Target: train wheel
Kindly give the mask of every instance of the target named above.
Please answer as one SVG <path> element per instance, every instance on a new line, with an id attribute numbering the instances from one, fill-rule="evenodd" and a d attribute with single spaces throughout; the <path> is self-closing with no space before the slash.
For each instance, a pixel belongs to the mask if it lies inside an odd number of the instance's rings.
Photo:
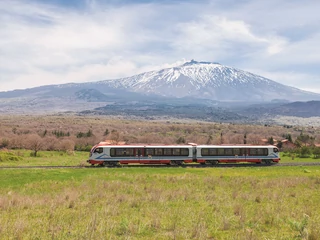
<path id="1" fill-rule="evenodd" d="M 266 159 L 265 161 L 264 159 L 265 164 L 267 165 L 271 165 L 271 160 L 270 159 Z"/>
<path id="2" fill-rule="evenodd" d="M 104 161 L 102 165 L 103 166 L 105 167 L 109 165 L 108 162 Z"/>
<path id="3" fill-rule="evenodd" d="M 211 161 L 212 166 L 213 165 L 217 165 L 219 162 L 216 160 L 212 160 L 214 161 Z"/>
<path id="4" fill-rule="evenodd" d="M 183 161 L 176 161 L 176 164 L 180 166 L 183 164 Z"/>
<path id="5" fill-rule="evenodd" d="M 111 166 L 118 167 L 116 166 L 120 166 L 119 162 L 111 162 Z"/>

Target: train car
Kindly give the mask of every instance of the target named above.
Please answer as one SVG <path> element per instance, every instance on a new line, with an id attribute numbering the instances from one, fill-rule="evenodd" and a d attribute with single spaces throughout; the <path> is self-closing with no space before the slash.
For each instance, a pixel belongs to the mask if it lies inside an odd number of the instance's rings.
<path id="1" fill-rule="evenodd" d="M 184 163 L 188 163 L 193 162 L 195 153 L 195 146 L 191 145 L 108 145 L 98 144 L 93 147 L 90 152 L 89 160 L 86 161 L 92 165 L 109 166 L 123 164 L 139 163 L 140 164 L 163 164 L 180 165 Z"/>
<path id="2" fill-rule="evenodd" d="M 269 146 L 265 145 L 258 146 L 256 145 L 198 145 L 196 153 L 196 161 L 202 164 L 235 163 L 241 162 L 254 163 L 266 163 L 264 164 L 278 163 L 280 159 L 279 152 L 278 148 L 274 146 L 270 145 Z"/>

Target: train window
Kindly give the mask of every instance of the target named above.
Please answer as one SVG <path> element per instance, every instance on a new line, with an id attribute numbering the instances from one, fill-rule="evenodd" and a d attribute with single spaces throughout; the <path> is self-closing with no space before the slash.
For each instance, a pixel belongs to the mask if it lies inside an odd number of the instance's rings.
<path id="1" fill-rule="evenodd" d="M 158 156 L 162 156 L 163 154 L 163 149 L 161 148 L 155 148 L 155 154 L 154 155 Z"/>
<path id="2" fill-rule="evenodd" d="M 241 155 L 240 149 L 238 148 L 234 148 L 233 151 L 233 155 L 237 155 L 237 156 Z"/>
<path id="3" fill-rule="evenodd" d="M 204 156 L 208 156 L 209 154 L 209 149 L 207 148 L 202 148 L 201 151 L 201 155 Z"/>
<path id="4" fill-rule="evenodd" d="M 111 148 L 110 150 L 110 154 L 112 157 L 117 156 L 133 156 L 133 150 L 135 149 L 131 148 Z"/>
<path id="5" fill-rule="evenodd" d="M 164 148 L 163 151 L 164 149 L 163 154 L 164 155 L 168 156 L 172 155 L 172 149 L 170 148 Z"/>
<path id="6" fill-rule="evenodd" d="M 258 148 L 257 151 L 257 155 L 263 156 L 267 156 L 268 154 L 268 152 L 266 148 Z"/>
<path id="7" fill-rule="evenodd" d="M 102 153 L 103 152 L 103 148 L 99 147 L 98 149 L 97 147 L 94 151 L 94 153 Z"/>
<path id="8" fill-rule="evenodd" d="M 227 148 L 226 150 L 225 148 L 225 155 L 229 156 L 233 155 L 233 152 L 231 148 Z"/>
<path id="9" fill-rule="evenodd" d="M 241 150 L 240 148 L 241 154 L 239 154 L 244 156 L 248 154 L 248 149 L 244 148 L 242 148 Z"/>
<path id="10" fill-rule="evenodd" d="M 154 155 L 154 150 L 156 150 L 152 148 L 148 148 L 146 149 L 145 150 L 145 155 Z"/>
<path id="11" fill-rule="evenodd" d="M 181 148 L 181 152 L 180 155 L 183 156 L 188 156 L 189 154 L 189 149 L 187 148 Z"/>
<path id="12" fill-rule="evenodd" d="M 133 156 L 134 154 L 134 149 L 132 148 L 123 149 L 125 150 L 125 155 L 128 156 Z"/>
<path id="13" fill-rule="evenodd" d="M 218 155 L 221 156 L 225 155 L 225 149 L 223 148 L 218 148 Z"/>
<path id="14" fill-rule="evenodd" d="M 274 153 L 275 151 L 275 153 L 279 151 L 278 148 L 274 148 L 273 151 Z"/>
<path id="15" fill-rule="evenodd" d="M 212 156 L 216 156 L 218 151 L 216 151 L 218 150 L 214 148 L 210 148 L 209 151 L 209 155 Z"/>
<path id="16" fill-rule="evenodd" d="M 174 155 L 179 156 L 180 154 L 180 148 L 176 148 L 172 149 L 173 156 Z"/>
<path id="17" fill-rule="evenodd" d="M 111 157 L 115 156 L 115 150 L 116 149 L 112 148 L 110 150 L 110 155 Z"/>
<path id="18" fill-rule="evenodd" d="M 119 148 L 118 148 L 115 150 L 115 154 L 116 156 L 120 156 L 125 155 L 123 154 L 124 150 L 125 149 Z"/>
<path id="19" fill-rule="evenodd" d="M 204 156 L 217 156 L 218 154 L 218 150 L 215 148 L 202 148 L 201 151 L 201 155 Z"/>
<path id="20" fill-rule="evenodd" d="M 250 151 L 250 155 L 255 156 L 253 155 L 257 155 L 257 149 L 253 148 L 251 148 Z"/>

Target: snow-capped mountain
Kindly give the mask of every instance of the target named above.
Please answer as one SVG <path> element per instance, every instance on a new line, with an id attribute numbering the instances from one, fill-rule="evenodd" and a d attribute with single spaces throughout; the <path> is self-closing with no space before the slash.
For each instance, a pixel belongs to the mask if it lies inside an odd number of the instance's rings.
<path id="1" fill-rule="evenodd" d="M 152 71 L 125 78 L 83 83 L 71 83 L 56 85 L 49 85 L 26 89 L 4 92 L 0 92 L 0 113 L 23 113 L 38 112 L 79 111 L 88 110 L 93 111 L 97 108 L 108 106 L 109 108 L 102 111 L 115 114 L 121 112 L 128 114 L 132 109 L 139 110 L 139 115 L 154 114 L 155 110 L 146 113 L 146 109 L 157 109 L 163 114 L 172 114 L 168 111 L 168 107 L 187 106 L 190 115 L 200 115 L 189 107 L 199 110 L 203 108 L 206 115 L 217 110 L 209 111 L 206 107 L 218 108 L 231 106 L 237 109 L 241 106 L 257 103 L 265 104 L 274 103 L 278 104 L 286 102 L 320 100 L 320 94 L 304 91 L 296 88 L 283 85 L 269 79 L 244 71 L 216 63 L 206 62 L 198 62 L 193 60 L 176 67 L 168 68 L 157 71 Z M 224 120 L 230 118 L 230 114 L 222 114 L 218 111 Z M 274 110 L 268 108 L 268 114 Z M 128 110 L 124 111 L 125 106 Z"/>
<path id="2" fill-rule="evenodd" d="M 100 84 L 105 84 L 111 87 L 125 89 L 128 91 L 136 92 L 150 95 L 154 94 L 169 97 L 191 97 L 223 101 L 270 101 L 274 99 L 283 99 L 291 101 L 320 99 L 320 94 L 312 93 L 284 85 L 263 77 L 244 71 L 234 68 L 222 65 L 218 63 L 206 62 L 199 62 L 192 60 L 178 67 L 168 68 L 157 71 L 153 71 L 140 74 L 130 77 L 113 80 L 108 80 L 97 82 Z"/>

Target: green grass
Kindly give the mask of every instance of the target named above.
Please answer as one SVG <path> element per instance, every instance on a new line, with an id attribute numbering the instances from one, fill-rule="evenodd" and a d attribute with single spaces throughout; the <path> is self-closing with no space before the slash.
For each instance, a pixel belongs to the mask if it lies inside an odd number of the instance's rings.
<path id="1" fill-rule="evenodd" d="M 175 168 L 131 168 L 49 169 L 0 169 L 0 239 L 317 239 L 320 234 L 320 166 L 312 167 L 285 167 L 211 168 L 197 169 Z"/>
<path id="2" fill-rule="evenodd" d="M 288 154 L 281 153 L 281 158 L 280 163 L 287 163 L 302 162 L 302 163 L 305 162 L 320 162 L 320 159 L 316 159 L 312 157 L 305 158 L 301 158 L 296 156 L 293 157 Z"/>
<path id="3" fill-rule="evenodd" d="M 9 155 L 11 155 L 9 160 L 4 160 L 4 153 L 1 154 L 0 150 L 0 166 L 8 166 L 12 167 L 19 166 L 90 166 L 86 161 L 89 156 L 89 152 L 80 152 L 76 151 L 71 153 L 54 151 L 42 151 L 38 152 L 38 157 L 31 156 L 32 151 L 28 150 L 11 150 Z M 281 159 L 280 163 L 310 162 L 320 162 L 320 159 L 308 158 L 304 158 L 294 157 L 294 159 L 286 154 L 281 153 Z"/>
<path id="4" fill-rule="evenodd" d="M 0 166 L 71 166 L 88 165 L 86 162 L 89 156 L 89 152 L 82 152 L 78 151 L 72 152 L 46 151 L 42 151 L 38 152 L 37 157 L 32 156 L 32 151 L 28 150 L 10 150 L 10 154 L 11 152 L 20 158 L 20 160 L 14 161 L 0 161 Z"/>

